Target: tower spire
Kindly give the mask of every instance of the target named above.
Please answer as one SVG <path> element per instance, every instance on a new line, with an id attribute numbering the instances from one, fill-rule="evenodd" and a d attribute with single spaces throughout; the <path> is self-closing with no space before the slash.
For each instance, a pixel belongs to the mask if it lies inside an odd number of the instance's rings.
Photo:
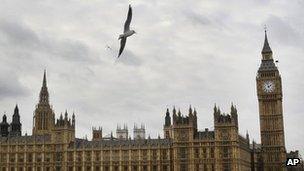
<path id="1" fill-rule="evenodd" d="M 20 118 L 18 105 L 16 104 L 14 111 L 12 122 L 15 123 L 19 124 L 20 122 Z"/>
<path id="2" fill-rule="evenodd" d="M 44 103 L 48 104 L 49 100 L 49 95 L 47 87 L 46 74 L 46 70 L 44 70 L 43 80 L 42 87 L 40 93 L 39 99 L 39 103 Z"/>
<path id="3" fill-rule="evenodd" d="M 7 137 L 9 134 L 9 124 L 7 122 L 7 118 L 5 113 L 2 118 L 2 122 L 0 124 L 0 137 Z"/>
<path id="4" fill-rule="evenodd" d="M 21 136 L 21 125 L 22 125 L 20 121 L 20 118 L 19 111 L 17 103 L 14 110 L 14 113 L 12 117 L 12 121 L 10 125 L 10 130 L 11 128 L 10 135 L 13 136 Z"/>
<path id="5" fill-rule="evenodd" d="M 267 35 L 267 33 L 266 26 L 264 31 L 265 33 L 264 45 L 262 51 L 263 56 L 265 54 L 270 54 L 268 53 L 272 54 L 272 51 L 269 45 Z"/>
<path id="6" fill-rule="evenodd" d="M 16 104 L 14 111 L 14 115 L 19 115 L 19 111 L 18 104 Z"/>
<path id="7" fill-rule="evenodd" d="M 170 126 L 171 124 L 171 119 L 168 107 L 167 109 L 165 119 L 165 126 Z"/>
<path id="8" fill-rule="evenodd" d="M 7 118 L 5 113 L 2 118 L 2 122 L 5 123 L 7 123 Z"/>
<path id="9" fill-rule="evenodd" d="M 46 76 L 46 70 L 44 70 L 43 83 L 42 87 L 43 85 L 43 87 L 47 87 Z"/>

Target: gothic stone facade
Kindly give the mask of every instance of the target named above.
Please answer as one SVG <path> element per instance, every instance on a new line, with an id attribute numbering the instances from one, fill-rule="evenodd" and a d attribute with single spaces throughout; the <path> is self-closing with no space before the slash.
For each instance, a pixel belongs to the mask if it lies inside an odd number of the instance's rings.
<path id="1" fill-rule="evenodd" d="M 262 53 L 263 58 L 257 76 L 257 89 L 260 112 L 262 144 L 250 143 L 248 134 L 244 137 L 239 134 L 237 107 L 232 104 L 230 114 L 221 112 L 218 106 L 214 106 L 213 114 L 214 120 L 214 130 L 209 130 L 199 131 L 197 124 L 197 111 L 190 107 L 187 114 L 183 115 L 174 108 L 171 112 L 167 108 L 164 125 L 164 138 L 159 137 L 155 139 L 145 138 L 144 127 L 139 128 L 135 131 L 137 136 L 133 139 L 129 138 L 127 128 L 118 128 L 116 137 L 103 137 L 101 128 L 93 130 L 93 140 L 75 138 L 75 114 L 69 118 L 67 111 L 55 121 L 55 115 L 49 101 L 49 96 L 45 72 L 39 98 L 39 102 L 35 110 L 33 120 L 33 130 L 32 135 L 22 135 L 18 105 L 16 106 L 11 124 L 8 124 L 5 114 L 0 125 L 0 167 L 1 171 L 97 171 L 198 171 L 217 171 L 284 170 L 283 165 L 286 156 L 284 138 L 281 79 L 272 57 L 272 53 L 265 33 L 265 41 Z"/>

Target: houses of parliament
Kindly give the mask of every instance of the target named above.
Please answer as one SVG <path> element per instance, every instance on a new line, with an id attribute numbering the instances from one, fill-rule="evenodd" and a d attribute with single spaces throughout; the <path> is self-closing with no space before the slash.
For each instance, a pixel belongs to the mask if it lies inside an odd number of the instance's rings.
<path id="1" fill-rule="evenodd" d="M 238 108 L 232 104 L 230 111 L 221 111 L 219 106 L 213 106 L 214 129 L 199 131 L 197 123 L 198 112 L 194 108 L 190 107 L 186 115 L 174 108 L 165 110 L 163 126 L 164 137 L 151 138 L 145 136 L 145 130 L 144 126 L 134 127 L 134 137 L 130 138 L 127 127 L 117 127 L 116 136 L 103 136 L 102 128 L 93 128 L 92 133 L 92 139 L 82 138 L 75 138 L 76 118 L 74 112 L 71 116 L 67 111 L 57 119 L 49 101 L 46 73 L 44 72 L 42 85 L 39 96 L 39 102 L 34 109 L 32 135 L 22 134 L 22 124 L 18 106 L 15 107 L 11 122 L 7 121 L 9 116 L 4 115 L 0 124 L 0 171 L 270 171 L 303 170 L 303 164 L 297 167 L 289 168 L 285 167 L 286 159 L 290 153 L 286 153 L 285 142 L 282 103 L 282 89 L 281 76 L 274 60 L 272 51 L 269 45 L 265 31 L 264 45 L 261 54 L 261 62 L 257 72 L 256 80 L 257 96 L 259 111 L 261 143 L 256 143 L 250 140 L 248 133 L 244 136 L 239 134 Z M 297 151 L 291 153 L 298 155 Z"/>

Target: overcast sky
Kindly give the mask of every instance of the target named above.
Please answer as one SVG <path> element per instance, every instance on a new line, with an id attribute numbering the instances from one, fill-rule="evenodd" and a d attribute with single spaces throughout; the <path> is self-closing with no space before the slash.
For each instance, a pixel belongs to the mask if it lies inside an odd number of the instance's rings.
<path id="1" fill-rule="evenodd" d="M 187 0 L 138 0 L 134 1 L 116 0 L 50 0 L 44 1 L 32 0 L 26 1 L 0 0 L 0 112 L 7 112 L 10 121 L 15 104 L 19 105 L 24 132 L 31 134 L 33 112 L 38 101 L 38 97 L 42 82 L 43 70 L 47 68 L 47 78 L 50 95 L 50 100 L 57 117 L 67 109 L 70 114 L 74 111 L 76 115 L 76 135 L 83 138 L 86 133 L 90 139 L 92 126 L 103 126 L 104 136 L 115 130 L 117 124 L 127 123 L 131 132 L 135 123 L 146 123 L 147 134 L 153 137 L 161 136 L 166 108 L 174 105 L 186 114 L 190 103 L 198 110 L 198 129 L 213 128 L 213 107 L 215 103 L 220 106 L 222 111 L 229 112 L 231 102 L 237 105 L 239 116 L 239 132 L 243 135 L 248 131 L 252 139 L 260 143 L 259 128 L 259 120 L 255 79 L 261 57 L 260 53 L 263 45 L 264 37 L 264 24 L 268 26 L 268 36 L 275 60 L 279 60 L 279 67 L 282 77 L 284 101 L 284 117 L 286 145 L 288 150 L 298 149 L 303 151 L 304 143 L 303 109 L 304 99 L 304 48 L 304 10 L 304 2 L 299 0 L 289 1 L 276 0 L 270 1 L 266 0 L 244 1 L 235 0 L 228 3 L 224 0 Z M 119 61 L 115 63 L 119 44 L 117 38 L 123 29 L 129 2 L 133 7 L 133 19 L 131 25 L 138 33 L 129 38 L 125 49 Z M 106 49 L 107 44 L 113 49 Z"/>

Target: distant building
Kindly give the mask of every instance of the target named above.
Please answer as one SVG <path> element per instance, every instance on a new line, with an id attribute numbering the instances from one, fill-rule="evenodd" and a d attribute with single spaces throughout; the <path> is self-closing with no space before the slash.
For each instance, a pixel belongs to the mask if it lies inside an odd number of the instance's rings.
<path id="1" fill-rule="evenodd" d="M 135 140 L 144 139 L 145 139 L 146 135 L 145 134 L 145 126 L 143 125 L 142 124 L 139 128 L 135 123 L 133 131 L 133 135 Z"/>
<path id="2" fill-rule="evenodd" d="M 92 140 L 95 141 L 102 140 L 103 136 L 102 138 L 102 128 L 101 127 L 97 128 L 93 127 L 92 130 Z"/>
<path id="3" fill-rule="evenodd" d="M 128 138 L 128 129 L 127 125 L 123 125 L 125 126 L 122 128 L 119 126 L 117 126 L 116 134 L 116 138 L 122 140 L 127 140 Z"/>

